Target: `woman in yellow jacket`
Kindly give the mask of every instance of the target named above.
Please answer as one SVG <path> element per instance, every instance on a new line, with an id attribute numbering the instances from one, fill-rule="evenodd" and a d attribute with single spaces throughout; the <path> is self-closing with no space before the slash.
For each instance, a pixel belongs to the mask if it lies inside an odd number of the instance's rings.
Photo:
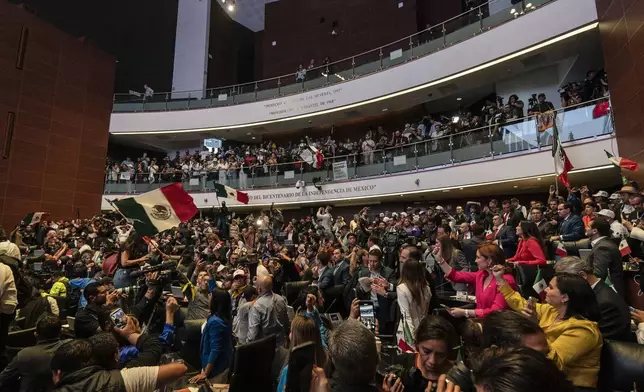
<path id="1" fill-rule="evenodd" d="M 556 274 L 545 290 L 546 294 L 546 303 L 540 304 L 527 301 L 523 298 L 508 285 L 503 276 L 504 270 L 503 266 L 496 266 L 493 271 L 499 292 L 504 296 L 509 307 L 536 321 L 545 332 L 549 347 L 548 356 L 576 387 L 589 388 L 596 388 L 600 364 L 600 358 L 603 341 L 597 323 L 601 315 L 594 293 L 588 283 L 580 276 L 566 273 Z"/>

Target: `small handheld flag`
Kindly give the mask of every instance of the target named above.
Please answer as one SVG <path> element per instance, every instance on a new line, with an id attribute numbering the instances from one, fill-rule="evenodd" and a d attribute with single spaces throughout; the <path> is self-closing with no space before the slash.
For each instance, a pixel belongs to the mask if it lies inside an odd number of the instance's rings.
<path id="1" fill-rule="evenodd" d="M 542 276 L 542 272 L 541 268 L 538 268 L 537 272 L 533 286 L 534 291 L 537 293 L 542 301 L 545 299 L 545 289 L 546 289 L 548 285 L 545 280 Z"/>
<path id="2" fill-rule="evenodd" d="M 561 242 L 557 242 L 557 247 L 555 251 L 556 256 L 565 257 L 567 256 L 567 251 L 563 243 Z"/>
<path id="3" fill-rule="evenodd" d="M 620 242 L 619 247 L 618 247 L 620 252 L 623 257 L 628 255 L 631 254 L 631 249 L 626 239 L 622 239 Z"/>
<path id="4" fill-rule="evenodd" d="M 614 165 L 621 168 L 631 171 L 636 171 L 640 169 L 638 163 L 629 159 L 621 157 L 616 157 L 610 153 L 606 150 L 604 150 L 606 154 L 609 161 Z"/>

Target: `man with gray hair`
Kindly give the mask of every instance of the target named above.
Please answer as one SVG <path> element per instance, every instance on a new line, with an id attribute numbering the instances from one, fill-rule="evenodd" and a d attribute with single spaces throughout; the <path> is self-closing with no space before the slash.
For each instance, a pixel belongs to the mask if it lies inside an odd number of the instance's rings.
<path id="1" fill-rule="evenodd" d="M 248 314 L 248 329 L 246 343 L 251 342 L 272 335 L 276 335 L 277 347 L 280 347 L 284 345 L 289 326 L 286 301 L 280 295 L 273 293 L 273 284 L 271 276 L 262 276 L 257 278 L 255 285 L 258 293 L 258 297 L 254 304 L 250 307 Z"/>
<path id="2" fill-rule="evenodd" d="M 376 370 L 379 362 L 379 356 L 376 345 L 375 335 L 364 326 L 360 321 L 349 319 L 341 324 L 332 332 L 329 343 L 329 353 L 334 369 L 329 385 L 332 392 L 358 391 L 365 392 L 378 392 L 375 383 Z"/>
<path id="3" fill-rule="evenodd" d="M 593 266 L 587 261 L 583 260 L 578 257 L 566 257 L 555 263 L 555 273 L 569 273 L 581 276 L 589 283 L 594 292 L 601 311 L 601 319 L 598 324 L 603 337 L 605 339 L 633 341 L 632 334 L 630 327 L 630 314 L 628 306 L 622 297 L 612 288 L 595 275 Z"/>

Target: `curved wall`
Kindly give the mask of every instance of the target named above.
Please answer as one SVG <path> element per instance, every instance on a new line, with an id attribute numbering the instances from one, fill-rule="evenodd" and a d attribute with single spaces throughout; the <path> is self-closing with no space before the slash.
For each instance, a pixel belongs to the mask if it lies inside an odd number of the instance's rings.
<path id="1" fill-rule="evenodd" d="M 358 103 L 362 103 L 422 86 L 441 83 L 447 78 L 457 78 L 459 73 L 475 71 L 477 67 L 490 65 L 509 55 L 518 56 L 527 48 L 546 43 L 556 37 L 563 38 L 565 34 L 583 27 L 588 27 L 598 19 L 595 0 L 559 0 L 546 5 L 532 12 L 455 45 L 419 59 L 367 76 L 315 90 L 269 100 L 216 108 L 161 112 L 113 113 L 111 117 L 110 132 L 114 134 L 184 132 L 241 127 L 322 114 Z"/>

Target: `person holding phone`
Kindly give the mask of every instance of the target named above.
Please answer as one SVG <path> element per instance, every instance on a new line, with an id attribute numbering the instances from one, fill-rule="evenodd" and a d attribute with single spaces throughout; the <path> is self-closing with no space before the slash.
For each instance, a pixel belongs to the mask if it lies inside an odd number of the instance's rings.
<path id="1" fill-rule="evenodd" d="M 503 267 L 496 265 L 493 270 L 499 293 L 503 295 L 509 306 L 514 310 L 521 313 L 537 322 L 546 334 L 546 338 L 550 349 L 547 355 L 576 387 L 595 388 L 597 384 L 603 340 L 597 322 L 601 317 L 599 306 L 591 287 L 581 276 L 567 273 L 557 273 L 550 281 L 549 286 L 545 289 L 546 299 L 544 304 L 534 303 L 529 304 L 521 295 L 508 285 Z"/>
<path id="2" fill-rule="evenodd" d="M 202 333 L 200 349 L 201 353 L 202 369 L 200 373 L 189 380 L 190 383 L 197 383 L 206 379 L 212 383 L 224 383 L 227 378 L 229 368 L 231 364 L 233 348 L 232 345 L 232 329 L 231 298 L 229 293 L 223 289 L 216 288 L 212 293 L 210 303 L 210 308 L 211 314 L 207 321 Z"/>
<path id="3" fill-rule="evenodd" d="M 488 242 L 480 244 L 476 253 L 476 263 L 478 268 L 478 272 L 472 272 L 458 271 L 450 266 L 443 258 L 436 259 L 438 264 L 448 280 L 455 282 L 459 282 L 473 284 L 475 289 L 476 305 L 476 309 L 470 309 L 454 308 L 448 310 L 453 317 L 482 318 L 495 311 L 508 308 L 508 306 L 502 294 L 497 291 L 497 285 L 492 272 L 492 268 L 496 266 L 504 267 L 505 261 L 505 257 L 503 252 L 497 245 Z M 517 287 L 516 282 L 511 274 L 505 274 L 504 276 L 509 285 L 516 290 Z"/>
<path id="4" fill-rule="evenodd" d="M 328 355 L 323 346 L 319 329 L 313 319 L 302 315 L 296 315 L 291 324 L 290 344 L 289 355 L 284 366 L 281 371 L 278 382 L 277 392 L 285 392 L 289 365 L 289 360 L 294 348 L 305 343 L 313 343 L 315 350 L 315 358 L 314 365 L 320 368 L 324 368 L 326 366 Z"/>

